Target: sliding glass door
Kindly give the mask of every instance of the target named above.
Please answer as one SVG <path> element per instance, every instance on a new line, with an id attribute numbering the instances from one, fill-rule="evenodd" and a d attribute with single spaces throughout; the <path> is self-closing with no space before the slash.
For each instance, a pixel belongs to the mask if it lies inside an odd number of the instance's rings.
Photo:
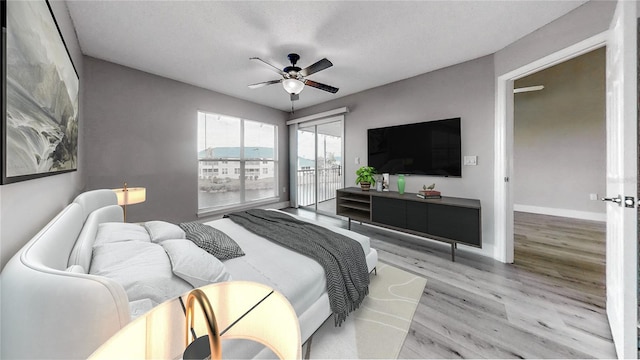
<path id="1" fill-rule="evenodd" d="M 343 173 L 343 117 L 337 118 L 298 124 L 297 137 L 297 166 L 296 183 L 297 205 L 315 211 L 331 214 L 335 214 L 336 207 L 335 202 L 336 191 L 344 186 Z"/>

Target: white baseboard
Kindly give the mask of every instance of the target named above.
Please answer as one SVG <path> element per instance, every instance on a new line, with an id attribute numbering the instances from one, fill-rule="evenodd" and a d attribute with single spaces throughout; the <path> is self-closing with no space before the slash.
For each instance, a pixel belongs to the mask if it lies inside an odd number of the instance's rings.
<path id="1" fill-rule="evenodd" d="M 602 213 L 582 211 L 566 209 L 553 208 L 543 207 L 524 205 L 514 204 L 514 211 L 525 212 L 546 215 L 565 217 L 586 220 L 606 222 L 606 213 Z"/>

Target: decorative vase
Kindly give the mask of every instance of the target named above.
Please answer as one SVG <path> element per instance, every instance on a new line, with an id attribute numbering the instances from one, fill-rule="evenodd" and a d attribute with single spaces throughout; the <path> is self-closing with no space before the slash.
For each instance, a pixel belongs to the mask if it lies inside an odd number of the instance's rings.
<path id="1" fill-rule="evenodd" d="M 399 173 L 397 182 L 398 190 L 399 194 L 404 194 L 405 186 L 405 182 L 404 175 L 400 174 Z"/>

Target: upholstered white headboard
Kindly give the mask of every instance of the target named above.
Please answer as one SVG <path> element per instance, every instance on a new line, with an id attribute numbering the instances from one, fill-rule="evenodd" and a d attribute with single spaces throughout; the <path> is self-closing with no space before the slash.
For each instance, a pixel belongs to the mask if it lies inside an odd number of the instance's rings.
<path id="1" fill-rule="evenodd" d="M 70 358 L 86 358 L 100 345 L 130 321 L 129 303 L 124 289 L 118 284 L 106 278 L 87 274 L 90 264 L 92 245 L 99 222 L 108 221 L 122 221 L 122 209 L 118 206 L 115 194 L 109 190 L 96 190 L 82 194 L 71 204 L 66 207 L 37 234 L 9 261 L 0 275 L 1 288 L 2 342 L 0 357 L 8 359 L 23 358 L 35 359 Z M 81 265 L 86 272 L 68 271 L 69 265 Z"/>

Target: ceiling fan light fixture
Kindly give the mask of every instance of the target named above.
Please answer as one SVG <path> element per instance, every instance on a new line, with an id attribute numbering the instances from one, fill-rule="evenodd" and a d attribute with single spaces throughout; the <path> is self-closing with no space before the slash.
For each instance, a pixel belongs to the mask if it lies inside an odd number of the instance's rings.
<path id="1" fill-rule="evenodd" d="M 304 87 L 304 83 L 298 79 L 290 78 L 282 81 L 283 87 L 289 94 L 298 94 L 302 91 Z"/>

